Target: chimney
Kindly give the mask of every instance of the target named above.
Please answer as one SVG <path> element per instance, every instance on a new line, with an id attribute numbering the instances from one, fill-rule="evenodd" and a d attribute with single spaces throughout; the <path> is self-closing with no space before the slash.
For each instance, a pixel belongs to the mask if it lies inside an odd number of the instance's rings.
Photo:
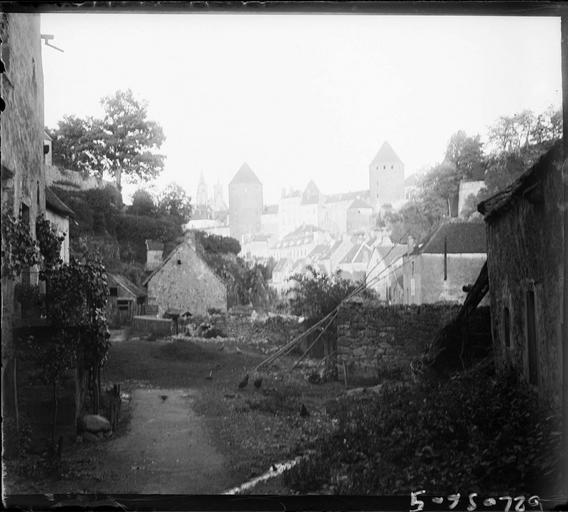
<path id="1" fill-rule="evenodd" d="M 414 239 L 410 234 L 408 237 L 407 247 L 407 251 L 409 254 L 413 252 L 416 246 L 416 244 Z"/>

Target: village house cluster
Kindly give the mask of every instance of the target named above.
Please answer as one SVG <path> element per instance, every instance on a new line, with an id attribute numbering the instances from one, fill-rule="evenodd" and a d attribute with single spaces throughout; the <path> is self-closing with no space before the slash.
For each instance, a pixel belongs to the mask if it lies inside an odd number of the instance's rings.
<path id="1" fill-rule="evenodd" d="M 339 273 L 354 282 L 364 282 L 384 304 L 418 305 L 445 302 L 462 303 L 487 261 L 493 340 L 500 361 L 514 364 L 538 388 L 559 396 L 561 385 L 561 338 L 564 221 L 560 207 L 562 152 L 560 143 L 510 187 L 478 206 L 485 222 L 467 222 L 457 217 L 440 226 L 428 239 L 419 241 L 410 239 L 393 243 L 385 230 L 375 228 L 377 216 L 389 209 L 396 209 L 415 192 L 412 180 L 404 181 L 404 164 L 386 141 L 369 165 L 369 189 L 325 196 L 311 180 L 303 191 L 285 191 L 276 205 L 264 205 L 262 182 L 245 162 L 228 185 L 228 206 L 219 183 L 210 198 L 202 175 L 196 197 L 194 216 L 186 228 L 237 238 L 241 243 L 243 257 L 264 261 L 275 258 L 271 286 L 283 293 L 290 285 L 289 277 L 311 266 L 325 274 Z M 2 206 L 13 215 L 21 215 L 35 237 L 35 219 L 44 213 L 65 236 L 61 257 L 69 262 L 69 223 L 74 214 L 49 187 L 52 183 L 79 180 L 79 187 L 98 187 L 102 184 L 50 165 L 50 141 L 44 130 L 43 82 L 39 15 L 2 14 L 2 57 L 6 67 L 2 77 L 2 88 L 7 107 L 1 118 L 2 142 L 1 166 Z M 159 242 L 147 240 L 147 276 L 140 288 L 119 275 L 110 275 L 110 312 L 131 320 L 139 313 L 161 317 L 172 308 L 179 313 L 205 314 L 210 308 L 227 311 L 226 286 L 198 254 L 192 235 L 167 255 Z M 9 381 L 11 363 L 8 347 L 18 318 L 14 297 L 14 281 L 2 278 L 3 383 Z M 481 186 L 477 181 L 460 186 L 460 205 Z M 38 269 L 30 268 L 19 279 L 37 285 Z"/>

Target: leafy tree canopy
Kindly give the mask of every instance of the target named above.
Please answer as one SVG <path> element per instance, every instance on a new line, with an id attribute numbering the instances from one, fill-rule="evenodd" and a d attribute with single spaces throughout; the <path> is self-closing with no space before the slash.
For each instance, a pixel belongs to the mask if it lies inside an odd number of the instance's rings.
<path id="1" fill-rule="evenodd" d="M 105 172 L 113 176 L 120 190 L 123 173 L 133 181 L 146 181 L 156 177 L 163 169 L 165 156 L 157 153 L 165 139 L 162 128 L 155 122 L 147 119 L 147 102 L 137 101 L 130 89 L 126 91 L 117 91 L 114 95 L 105 97 L 101 101 L 104 111 L 103 119 L 88 117 L 83 119 L 75 116 L 66 116 L 58 123 L 58 127 L 50 132 L 53 139 L 53 160 L 55 164 L 74 170 L 84 172 L 102 177 Z"/>
<path id="2" fill-rule="evenodd" d="M 182 187 L 172 182 L 159 197 L 157 208 L 159 215 L 170 216 L 178 220 L 180 224 L 185 224 L 190 220 L 192 213 L 192 207 L 190 198 Z"/>
<path id="3" fill-rule="evenodd" d="M 129 207 L 128 212 L 135 215 L 145 215 L 150 216 L 156 214 L 156 207 L 152 196 L 147 190 L 139 189 L 134 192 L 132 199 L 132 205 Z"/>

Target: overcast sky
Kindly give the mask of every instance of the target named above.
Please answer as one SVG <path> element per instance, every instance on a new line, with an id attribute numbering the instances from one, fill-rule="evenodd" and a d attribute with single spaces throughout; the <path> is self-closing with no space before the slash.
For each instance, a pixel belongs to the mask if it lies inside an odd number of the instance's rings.
<path id="1" fill-rule="evenodd" d="M 100 98 L 117 90 L 131 88 L 137 97 L 149 101 L 149 117 L 162 125 L 167 139 L 161 150 L 167 157 L 165 170 L 157 182 L 158 189 L 175 180 L 194 198 L 200 171 L 210 186 L 220 179 L 227 196 L 227 183 L 246 160 L 264 184 L 265 203 L 277 202 L 283 187 L 303 188 L 312 178 L 324 193 L 368 188 L 368 165 L 384 140 L 388 140 L 405 164 L 407 176 L 442 159 L 449 136 L 459 129 L 483 134 L 496 118 L 529 108 L 537 112 L 561 104 L 560 41 L 560 18 L 368 16 L 358 15 L 76 14 L 42 14 L 42 32 L 55 35 L 53 43 L 66 53 L 43 47 L 46 125 L 53 128 L 64 115 L 101 115 Z"/>

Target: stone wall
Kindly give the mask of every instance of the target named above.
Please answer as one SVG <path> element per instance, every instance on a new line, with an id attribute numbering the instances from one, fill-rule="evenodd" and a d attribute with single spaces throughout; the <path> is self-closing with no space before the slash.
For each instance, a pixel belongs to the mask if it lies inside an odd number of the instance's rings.
<path id="1" fill-rule="evenodd" d="M 255 314 L 235 309 L 226 314 L 209 315 L 209 320 L 213 326 L 221 330 L 227 337 L 236 339 L 237 343 L 260 345 L 267 344 L 280 347 L 286 344 L 301 333 L 304 329 L 303 324 L 299 323 L 297 317 L 275 316 L 260 316 L 255 318 Z"/>
<path id="2" fill-rule="evenodd" d="M 348 380 L 367 379 L 379 381 L 386 378 L 395 377 L 401 372 L 408 372 L 408 365 L 413 358 L 423 353 L 427 345 L 435 335 L 459 310 L 460 305 L 384 305 L 377 302 L 356 299 L 345 303 L 340 307 L 337 318 L 337 361 L 339 365 L 339 377 L 343 376 L 343 364 L 347 372 Z"/>
<path id="3" fill-rule="evenodd" d="M 53 185 L 68 190 L 87 190 L 91 189 L 104 188 L 108 185 L 114 185 L 113 182 L 107 181 L 95 176 L 86 175 L 79 172 L 65 169 L 52 165 L 46 165 L 46 185 L 49 186 Z"/>
<path id="4" fill-rule="evenodd" d="M 487 224 L 488 256 L 488 271 L 490 290 L 494 347 L 497 362 L 503 365 L 513 365 L 529 381 L 533 383 L 543 397 L 560 402 L 562 382 L 562 334 L 561 330 L 562 308 L 563 261 L 562 210 L 562 150 L 559 142 L 553 151 L 533 168 L 533 177 L 537 186 L 529 193 L 512 198 L 506 210 L 488 219 Z M 529 351 L 528 319 L 534 317 L 534 350 Z"/>
<path id="5" fill-rule="evenodd" d="M 35 239 L 35 221 L 37 216 L 45 211 L 45 185 L 43 161 L 44 106 L 40 26 L 40 15 L 2 12 L 0 22 L 1 55 L 5 69 L 1 76 L 2 97 L 6 105 L 0 117 L 1 147 L 1 182 L 2 210 L 17 217 L 22 207 L 26 206 L 30 222 L 30 230 Z M 16 315 L 14 293 L 14 281 L 3 276 L 1 289 L 2 295 L 2 364 L 3 414 L 12 414 L 14 407 L 13 395 L 14 367 L 11 362 L 13 326 Z M 37 284 L 37 267 L 29 275 L 31 284 Z"/>
<path id="6" fill-rule="evenodd" d="M 172 319 L 165 319 L 148 316 L 134 316 L 132 323 L 132 331 L 148 334 L 153 334 L 157 336 L 168 336 L 174 333 L 174 325 Z"/>

